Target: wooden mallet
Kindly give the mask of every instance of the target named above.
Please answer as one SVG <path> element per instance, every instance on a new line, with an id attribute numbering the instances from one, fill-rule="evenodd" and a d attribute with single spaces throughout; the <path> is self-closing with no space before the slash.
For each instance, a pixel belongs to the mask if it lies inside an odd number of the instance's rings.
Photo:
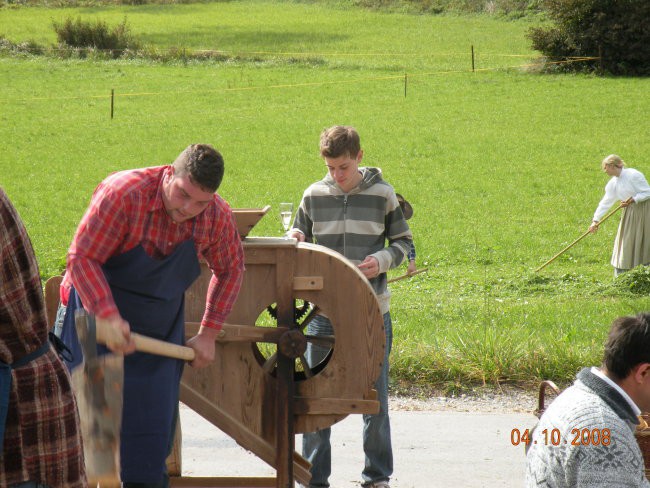
<path id="1" fill-rule="evenodd" d="M 83 444 L 87 479 L 90 487 L 113 488 L 120 488 L 120 432 L 122 416 L 124 367 L 123 356 L 109 354 L 97 356 L 96 330 L 91 316 L 85 310 L 81 309 L 75 312 L 75 323 L 78 337 L 84 356 L 83 362 L 71 372 L 72 382 L 78 408 Z"/>
<path id="2" fill-rule="evenodd" d="M 84 362 L 72 372 L 73 386 L 77 400 L 83 439 L 87 478 L 90 486 L 104 488 L 119 488 L 120 484 L 119 472 L 120 431 L 122 415 L 123 360 L 123 356 L 113 354 L 97 355 L 96 344 L 110 345 L 123 343 L 124 339 L 120 332 L 101 320 L 96 320 L 84 310 L 76 310 L 75 319 L 77 332 L 84 355 Z M 136 333 L 130 333 L 138 351 L 189 361 L 196 357 L 193 349 L 144 336 Z"/>

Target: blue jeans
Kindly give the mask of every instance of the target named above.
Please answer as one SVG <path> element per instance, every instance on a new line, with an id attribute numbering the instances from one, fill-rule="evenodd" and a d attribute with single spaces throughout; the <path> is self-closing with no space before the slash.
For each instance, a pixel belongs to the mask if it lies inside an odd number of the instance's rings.
<path id="1" fill-rule="evenodd" d="M 59 303 L 56 316 L 55 321 L 53 325 L 53 332 L 57 337 L 61 338 L 63 327 L 63 322 L 66 310 L 67 307 Z M 53 324 L 48 324 L 51 325 Z"/>
<path id="2" fill-rule="evenodd" d="M 363 441 L 365 457 L 365 464 L 362 474 L 363 484 L 369 484 L 380 481 L 388 481 L 393 472 L 393 460 L 388 402 L 389 356 L 392 344 L 392 322 L 389 312 L 383 315 L 386 338 L 386 350 L 380 375 L 375 384 L 381 409 L 378 414 L 370 415 L 364 414 Z M 307 433 L 303 435 L 303 456 L 312 464 L 310 488 L 326 488 L 330 486 L 328 480 L 331 473 L 331 458 L 330 427 L 314 433 Z M 330 335 L 334 333 L 331 323 L 325 317 L 317 316 L 308 324 L 307 333 L 317 335 Z M 330 350 L 326 347 L 308 344 L 306 354 L 306 359 L 310 366 L 317 364 L 325 358 Z"/>

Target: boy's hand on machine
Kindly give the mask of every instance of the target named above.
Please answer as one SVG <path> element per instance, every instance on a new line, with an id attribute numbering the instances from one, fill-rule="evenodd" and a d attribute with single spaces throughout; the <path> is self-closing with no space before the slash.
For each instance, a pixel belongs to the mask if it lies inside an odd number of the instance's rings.
<path id="1" fill-rule="evenodd" d="M 287 237 L 296 239 L 300 242 L 304 242 L 305 240 L 305 235 L 301 232 L 294 230 L 287 232 Z"/>
<path id="2" fill-rule="evenodd" d="M 378 260 L 374 257 L 368 255 L 358 266 L 361 272 L 369 279 L 377 277 L 379 273 L 379 265 Z"/>

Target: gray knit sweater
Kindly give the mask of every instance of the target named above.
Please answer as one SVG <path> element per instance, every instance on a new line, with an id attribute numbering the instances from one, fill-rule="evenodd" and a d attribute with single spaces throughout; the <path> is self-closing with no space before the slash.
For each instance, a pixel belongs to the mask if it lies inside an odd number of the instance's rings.
<path id="1" fill-rule="evenodd" d="M 357 265 L 368 256 L 374 256 L 379 264 L 380 276 L 369 280 L 379 300 L 382 313 L 389 312 L 389 293 L 387 288 L 386 271 L 399 265 L 403 260 L 411 245 L 412 237 L 410 230 L 401 210 L 392 186 L 383 180 L 381 170 L 377 168 L 361 167 L 362 179 L 360 184 L 345 194 L 329 175 L 307 188 L 304 194 L 295 218 L 293 227 L 304 234 L 307 242 L 314 242 L 337 251 Z"/>
<path id="2" fill-rule="evenodd" d="M 555 399 L 543 415 L 535 429 L 527 456 L 526 487 L 561 488 L 595 488 L 650 487 L 644 473 L 644 461 L 633 431 L 638 421 L 631 408 L 619 392 L 591 372 L 588 367 L 579 372 L 576 382 Z"/>

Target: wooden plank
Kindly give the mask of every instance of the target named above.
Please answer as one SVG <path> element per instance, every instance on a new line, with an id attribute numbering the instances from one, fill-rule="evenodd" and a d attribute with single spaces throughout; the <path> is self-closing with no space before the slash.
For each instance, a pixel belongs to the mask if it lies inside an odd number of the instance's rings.
<path id="1" fill-rule="evenodd" d="M 275 478 L 253 477 L 170 477 L 170 487 L 189 488 L 270 488 L 275 486 Z"/>
<path id="2" fill-rule="evenodd" d="M 166 460 L 167 473 L 171 477 L 176 477 L 181 476 L 182 472 L 182 431 L 180 415 L 177 420 L 176 425 L 172 450 L 169 454 Z"/>
<path id="3" fill-rule="evenodd" d="M 294 414 L 299 415 L 305 414 L 310 415 L 348 414 L 352 413 L 359 414 L 377 414 L 379 411 L 379 402 L 375 400 L 351 399 L 329 398 L 314 398 L 296 397 L 294 404 Z"/>
<path id="4" fill-rule="evenodd" d="M 295 291 L 310 290 L 323 290 L 323 276 L 301 276 L 299 277 L 294 277 L 293 284 L 293 288 Z"/>
<path id="5" fill-rule="evenodd" d="M 295 449 L 294 418 L 293 414 L 294 380 L 295 360 L 283 354 L 280 347 L 278 347 L 277 362 L 277 374 L 275 386 L 275 418 L 276 456 L 277 488 L 294 488 L 294 465 L 291 455 Z M 277 322 L 278 328 L 282 327 L 290 329 L 294 327 L 294 311 L 295 303 L 293 293 L 293 286 L 295 251 L 295 246 L 291 247 L 276 247 L 276 289 L 278 294 L 277 307 Z"/>
<path id="6" fill-rule="evenodd" d="M 221 331 L 217 339 L 218 342 L 226 343 L 231 342 L 260 342 L 277 343 L 280 336 L 289 329 L 285 327 L 277 327 L 273 328 L 267 327 L 262 327 L 224 323 Z M 185 322 L 185 331 L 186 337 L 192 337 L 198 333 L 200 326 L 200 322 Z"/>
<path id="7" fill-rule="evenodd" d="M 180 386 L 180 400 L 232 438 L 245 449 L 251 451 L 270 466 L 275 468 L 275 461 L 276 447 L 255 433 L 231 415 L 214 405 L 196 390 L 182 382 Z M 311 475 L 309 471 L 310 463 L 294 451 L 293 459 L 294 465 L 294 475 L 297 481 L 308 486 Z"/>
<path id="8" fill-rule="evenodd" d="M 46 281 L 44 294 L 48 327 L 51 328 L 53 327 L 60 299 L 59 298 L 59 288 L 63 278 L 62 276 L 53 276 Z"/>
<path id="9" fill-rule="evenodd" d="M 232 212 L 235 219 L 239 234 L 242 239 L 246 237 L 259 220 L 266 214 L 271 207 L 268 205 L 262 208 L 247 208 L 233 209 Z"/>
<path id="10" fill-rule="evenodd" d="M 287 327 L 276 327 L 272 328 L 266 327 L 248 326 L 236 325 L 225 323 L 222 330 L 224 334 L 220 334 L 218 340 L 221 342 L 260 342 L 277 343 L 279 339 L 288 329 Z"/>
<path id="11" fill-rule="evenodd" d="M 186 321 L 185 324 L 185 332 L 186 338 L 192 337 L 196 335 L 198 332 L 200 328 L 200 322 L 196 322 Z"/>
<path id="12" fill-rule="evenodd" d="M 257 265 L 262 264 L 276 264 L 277 255 L 276 251 L 283 248 L 295 250 L 297 241 L 294 239 L 272 238 L 248 238 L 243 241 L 243 245 L 245 253 L 245 264 Z"/>

